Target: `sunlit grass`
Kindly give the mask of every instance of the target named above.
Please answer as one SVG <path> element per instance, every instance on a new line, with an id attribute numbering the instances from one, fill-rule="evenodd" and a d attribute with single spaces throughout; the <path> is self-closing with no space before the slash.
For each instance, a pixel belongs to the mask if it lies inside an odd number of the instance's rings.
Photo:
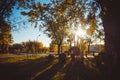
<path id="1" fill-rule="evenodd" d="M 63 72 L 57 72 L 56 76 L 55 74 L 54 77 L 53 76 L 52 80 L 63 80 L 65 75 L 67 74 Z"/>
<path id="2" fill-rule="evenodd" d="M 0 54 L 0 58 L 6 57 L 17 56 L 15 54 L 11 54 L 7 53 L 5 54 Z"/>
<path id="3" fill-rule="evenodd" d="M 93 54 L 96 56 L 97 56 L 100 54 L 98 53 Z"/>
<path id="4" fill-rule="evenodd" d="M 34 60 L 42 57 L 44 56 L 38 55 L 23 55 L 9 54 L 0 54 L 0 63 L 14 63 L 19 61 L 30 60 Z"/>
<path id="5" fill-rule="evenodd" d="M 68 58 L 66 64 L 64 64 L 58 72 L 53 76 L 52 80 L 64 80 L 65 75 L 66 77 L 67 68 L 66 68 L 69 64 L 71 60 L 72 59 Z"/>

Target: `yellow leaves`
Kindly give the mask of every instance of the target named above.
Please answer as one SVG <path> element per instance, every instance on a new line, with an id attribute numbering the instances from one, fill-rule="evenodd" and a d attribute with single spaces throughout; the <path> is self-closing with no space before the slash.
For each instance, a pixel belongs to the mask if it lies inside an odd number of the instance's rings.
<path id="1" fill-rule="evenodd" d="M 12 40 L 11 31 L 11 26 L 7 23 L 5 21 L 1 21 L 0 30 L 0 44 L 10 44 L 10 40 Z"/>
<path id="2" fill-rule="evenodd" d="M 65 1 L 69 4 L 71 4 L 73 0 L 67 0 Z"/>
<path id="3" fill-rule="evenodd" d="M 8 44 L 9 43 L 8 39 L 4 39 L 4 44 Z"/>
<path id="4" fill-rule="evenodd" d="M 69 45 L 62 45 L 62 51 L 66 51 L 69 50 Z"/>
<path id="5" fill-rule="evenodd" d="M 57 46 L 56 44 L 53 48 L 53 52 L 57 52 L 58 50 Z"/>
<path id="6" fill-rule="evenodd" d="M 55 52 L 59 51 L 58 50 L 58 46 L 54 43 L 53 44 L 53 40 L 52 43 L 50 45 L 50 51 Z"/>
<path id="7" fill-rule="evenodd" d="M 60 18 L 61 15 L 59 11 L 56 15 L 57 19 Z"/>
<path id="8" fill-rule="evenodd" d="M 62 10 L 62 6 L 61 5 L 56 5 L 55 8 L 56 11 L 59 11 L 57 10 L 61 11 Z"/>
<path id="9" fill-rule="evenodd" d="M 67 6 L 67 4 L 63 3 L 59 5 L 54 6 L 56 7 L 55 8 L 57 18 L 62 17 L 65 13 Z"/>
<path id="10" fill-rule="evenodd" d="M 90 27 L 87 31 L 88 35 L 92 35 L 95 29 L 95 27 L 94 26 L 90 26 Z"/>
<path id="11" fill-rule="evenodd" d="M 40 43 L 37 43 L 39 47 L 39 48 L 43 48 L 44 47 L 42 42 L 38 42 Z"/>
<path id="12" fill-rule="evenodd" d="M 101 10 L 100 17 L 102 18 L 106 15 L 107 11 L 108 11 L 106 7 L 104 5 L 102 12 Z"/>
<path id="13" fill-rule="evenodd" d="M 64 13 L 65 12 L 57 12 L 56 15 L 56 20 L 59 21 L 57 22 L 62 21 L 63 18 L 65 18 Z"/>
<path id="14" fill-rule="evenodd" d="M 97 27 L 96 22 L 95 20 L 92 20 L 90 26 L 87 31 L 88 36 L 89 35 L 92 35 L 96 29 L 97 28 L 96 25 Z"/>

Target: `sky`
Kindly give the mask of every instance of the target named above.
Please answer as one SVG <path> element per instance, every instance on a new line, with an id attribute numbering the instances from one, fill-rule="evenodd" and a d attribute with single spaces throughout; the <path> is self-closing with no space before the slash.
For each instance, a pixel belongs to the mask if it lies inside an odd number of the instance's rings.
<path id="1" fill-rule="evenodd" d="M 13 29 L 12 34 L 14 42 L 15 43 L 21 43 L 22 42 L 31 40 L 32 41 L 38 41 L 42 42 L 44 46 L 49 47 L 49 45 L 51 41 L 51 40 L 47 35 L 40 31 L 39 30 L 38 28 L 34 28 L 34 25 L 32 25 L 29 23 L 25 23 L 25 25 L 22 25 L 21 23 L 21 25 L 18 23 L 27 19 L 27 17 L 25 17 L 20 14 L 20 10 L 14 9 L 13 12 L 12 16 L 10 18 L 13 24 L 16 26 L 20 27 L 20 30 L 16 30 L 18 31 L 14 30 Z M 49 1 L 49 0 L 38 0 L 42 3 L 50 2 Z M 27 26 L 26 28 L 22 28 L 26 26 Z"/>
<path id="2" fill-rule="evenodd" d="M 12 32 L 14 43 L 19 43 L 31 40 L 32 41 L 38 41 L 42 42 L 44 46 L 49 47 L 49 45 L 51 41 L 51 39 L 45 34 L 40 31 L 39 32 L 39 28 L 34 28 L 34 25 L 31 25 L 31 24 L 27 22 L 27 23 L 24 24 L 26 25 L 20 24 L 22 25 L 18 24 L 15 24 L 20 22 L 23 21 L 29 21 L 27 19 L 29 18 L 20 14 L 21 10 L 17 10 L 16 8 L 13 9 L 13 13 L 11 17 L 10 16 L 11 21 L 15 26 L 19 26 L 20 28 L 20 30 L 14 31 L 12 31 Z M 35 1 L 40 1 L 42 3 L 47 3 L 51 0 L 37 0 Z M 24 30 L 23 26 L 24 27 L 27 26 Z"/>

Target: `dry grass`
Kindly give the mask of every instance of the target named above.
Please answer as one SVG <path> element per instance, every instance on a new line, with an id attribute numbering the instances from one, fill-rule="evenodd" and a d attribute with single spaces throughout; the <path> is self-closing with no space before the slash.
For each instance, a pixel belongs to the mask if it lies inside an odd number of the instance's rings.
<path id="1" fill-rule="evenodd" d="M 0 59 L 3 60 L 4 63 L 0 63 L 0 79 L 3 80 L 102 80 L 104 79 L 100 78 L 99 72 L 94 69 L 94 65 L 92 68 L 90 67 L 91 63 L 87 59 L 86 62 L 87 63 L 79 61 L 73 62 L 72 62 L 70 58 L 67 59 L 66 63 L 62 63 L 56 58 L 52 61 L 48 61 L 47 58 L 39 55 L 30 56 L 32 55 L 25 56 L 23 55 L 19 55 L 3 54 L 5 55 L 0 55 Z M 7 57 L 8 59 L 8 60 L 6 59 Z M 13 57 L 10 57 L 11 56 Z"/>
<path id="2" fill-rule="evenodd" d="M 42 57 L 44 56 L 38 55 L 23 55 L 9 54 L 0 54 L 0 63 L 14 63 L 19 61 L 30 60 L 34 60 Z"/>

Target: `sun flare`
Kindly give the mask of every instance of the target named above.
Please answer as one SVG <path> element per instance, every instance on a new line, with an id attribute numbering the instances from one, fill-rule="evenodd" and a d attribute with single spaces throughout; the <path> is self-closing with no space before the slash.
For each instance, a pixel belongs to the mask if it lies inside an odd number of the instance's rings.
<path id="1" fill-rule="evenodd" d="M 86 34 L 87 33 L 83 30 L 79 28 L 76 32 L 76 35 L 80 37 L 84 37 Z"/>

